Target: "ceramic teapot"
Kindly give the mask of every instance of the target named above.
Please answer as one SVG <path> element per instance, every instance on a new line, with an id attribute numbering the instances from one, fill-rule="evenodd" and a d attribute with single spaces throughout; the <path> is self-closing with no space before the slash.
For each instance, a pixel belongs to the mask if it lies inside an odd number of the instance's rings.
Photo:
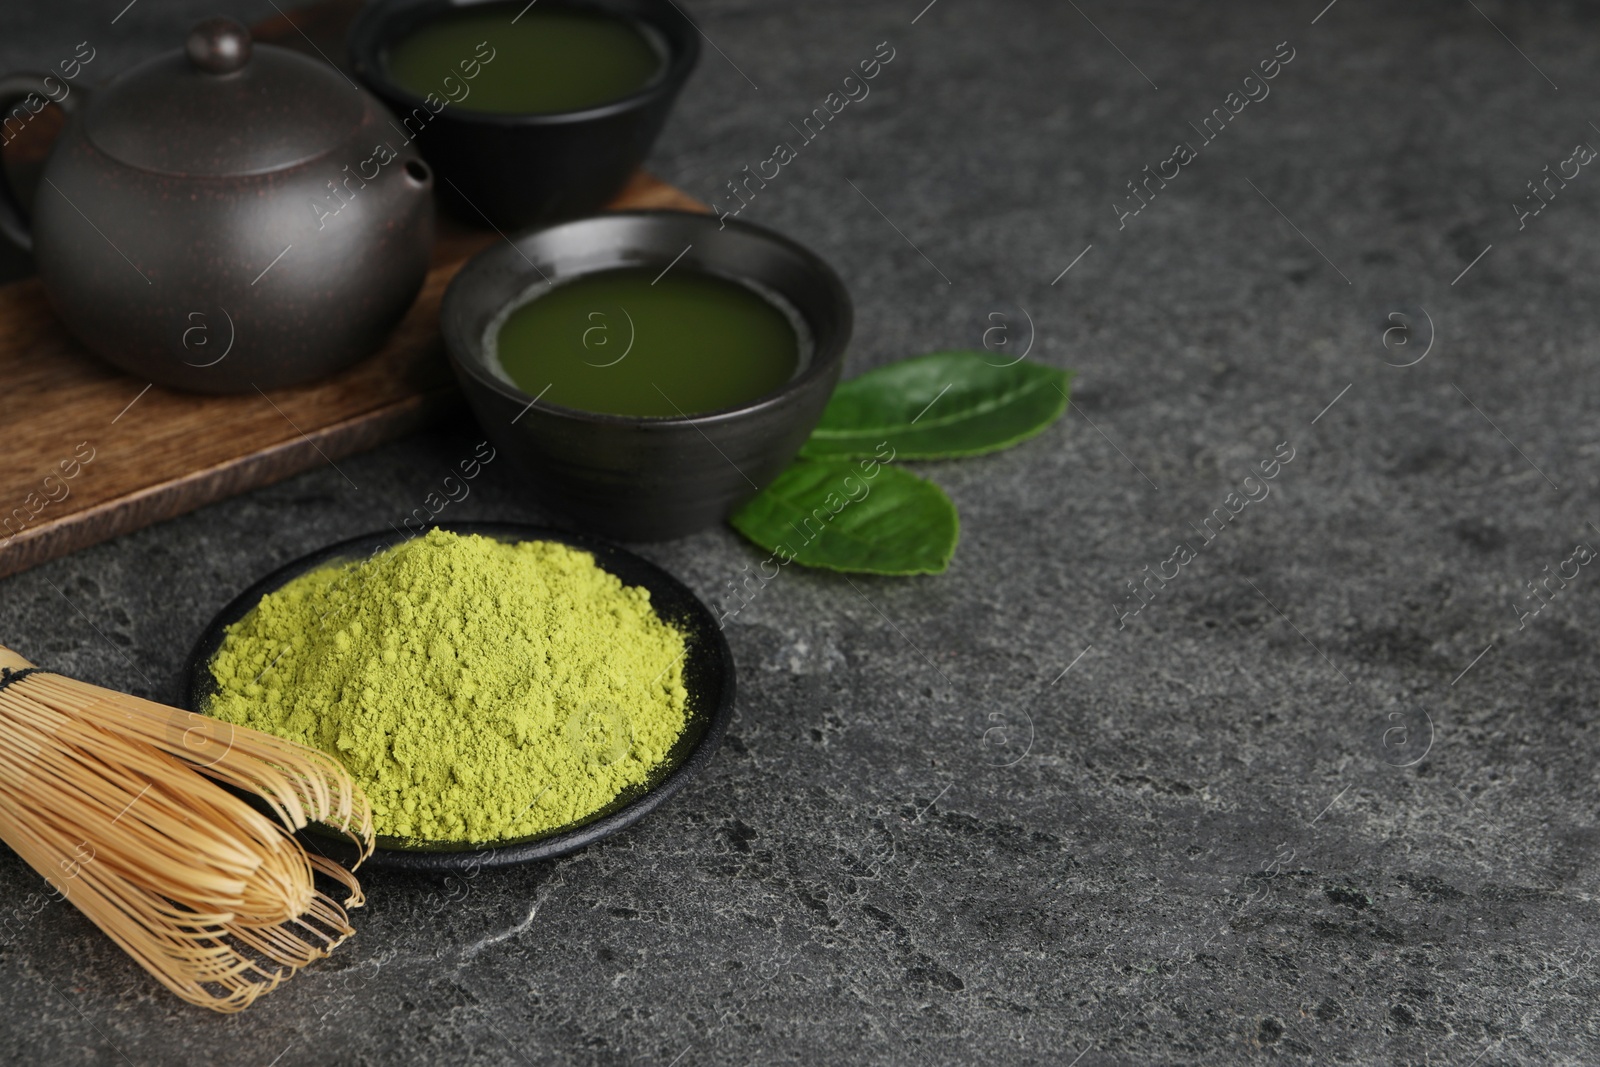
<path id="1" fill-rule="evenodd" d="M 0 230 L 33 252 L 45 293 L 64 324 L 93 351 L 130 373 L 161 384 L 201 392 L 242 392 L 291 385 L 338 371 L 373 351 L 413 301 L 429 265 L 434 229 L 431 171 L 412 147 L 396 134 L 385 106 L 332 67 L 283 48 L 253 44 L 247 28 L 230 18 L 212 18 L 194 27 L 183 49 L 146 61 L 90 94 L 70 93 L 59 101 L 68 119 L 46 162 L 30 220 L 0 174 Z M 54 99 L 47 76 L 23 73 L 0 79 L 0 116 L 37 93 Z"/>

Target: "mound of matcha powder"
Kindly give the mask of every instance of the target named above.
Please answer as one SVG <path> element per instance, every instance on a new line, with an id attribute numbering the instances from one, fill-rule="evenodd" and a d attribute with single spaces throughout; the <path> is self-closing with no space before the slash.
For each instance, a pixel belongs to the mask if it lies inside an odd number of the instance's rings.
<path id="1" fill-rule="evenodd" d="M 683 684 L 684 637 L 654 613 L 647 590 L 625 586 L 585 553 L 554 542 L 506 543 L 436 530 L 363 561 L 308 573 L 269 595 L 229 631 L 210 667 L 220 689 L 208 710 L 212 716 L 316 747 L 340 759 L 365 789 L 379 834 L 419 840 L 484 842 L 526 836 L 573 822 L 608 804 L 623 788 L 644 782 L 685 728 L 687 694 Z"/>

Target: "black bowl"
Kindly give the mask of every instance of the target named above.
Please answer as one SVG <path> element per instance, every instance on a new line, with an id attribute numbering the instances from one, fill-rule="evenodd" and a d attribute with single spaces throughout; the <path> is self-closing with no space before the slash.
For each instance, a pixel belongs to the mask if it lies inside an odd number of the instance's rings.
<path id="1" fill-rule="evenodd" d="M 584 527 L 620 540 L 643 541 L 675 538 L 720 521 L 782 473 L 813 430 L 837 382 L 852 323 L 851 302 L 842 282 L 824 262 L 794 241 L 755 225 L 682 212 L 613 212 L 520 234 L 479 254 L 456 275 L 442 300 L 441 325 L 449 357 L 468 401 L 489 438 L 521 467 L 528 486 L 538 501 L 569 516 Z M 535 400 L 489 369 L 486 335 L 497 314 L 572 276 L 624 266 L 664 267 L 673 263 L 756 284 L 782 298 L 806 321 L 812 340 L 810 359 L 778 390 L 743 405 L 688 417 L 631 417 L 581 411 Z"/>
<path id="2" fill-rule="evenodd" d="M 610 804 L 580 821 L 530 837 L 487 844 L 431 842 L 425 845 L 379 836 L 374 853 L 362 868 L 438 872 L 500 867 L 564 855 L 627 828 L 663 803 L 706 766 L 723 739 L 733 715 L 736 681 L 733 658 L 714 615 L 684 584 L 646 560 L 599 539 L 518 523 L 467 522 L 436 524 L 441 529 L 510 541 L 551 540 L 592 553 L 598 565 L 628 585 L 646 588 L 657 613 L 685 633 L 689 651 L 684 665 L 689 717 L 682 735 L 644 785 L 626 790 Z M 427 531 L 411 534 L 375 533 L 338 543 L 286 564 L 251 586 L 222 609 L 200 636 L 185 665 L 185 698 L 189 710 L 203 714 L 217 687 L 207 666 L 222 644 L 225 628 L 248 614 L 264 596 L 305 573 L 336 562 L 357 560 Z M 321 853 L 348 863 L 356 853 L 347 841 L 315 826 L 300 838 Z"/>
<path id="3" fill-rule="evenodd" d="M 619 100 L 578 111 L 537 114 L 494 113 L 469 109 L 470 94 L 461 105 L 447 103 L 435 113 L 423 98 L 393 83 L 387 75 L 386 50 L 412 31 L 452 10 L 488 2 L 516 8 L 523 0 L 389 0 L 364 6 L 351 26 L 347 41 L 354 74 L 400 117 L 404 136 L 411 137 L 441 178 L 435 187 L 445 205 L 470 223 L 483 219 L 504 231 L 592 212 L 613 198 L 648 154 L 699 55 L 699 33 L 673 0 L 540 0 L 545 4 L 592 9 L 626 17 L 642 25 L 667 53 L 661 72 L 645 87 Z"/>

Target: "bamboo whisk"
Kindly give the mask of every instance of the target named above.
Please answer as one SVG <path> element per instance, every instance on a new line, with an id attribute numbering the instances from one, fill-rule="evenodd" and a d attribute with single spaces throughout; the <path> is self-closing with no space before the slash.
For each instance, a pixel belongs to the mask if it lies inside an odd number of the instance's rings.
<path id="1" fill-rule="evenodd" d="M 372 852 L 372 824 L 369 804 L 341 765 L 324 753 L 282 739 L 46 672 L 0 645 L 0 838 L 151 974 L 184 1000 L 222 1012 L 236 1012 L 353 934 L 344 909 L 364 903 L 354 874 L 321 856 L 309 855 L 290 834 L 313 820 L 334 826 L 359 846 L 358 863 Z M 348 891 L 343 906 L 316 887 L 312 872 L 328 876 Z M 260 797 L 277 819 L 266 817 L 217 782 Z"/>

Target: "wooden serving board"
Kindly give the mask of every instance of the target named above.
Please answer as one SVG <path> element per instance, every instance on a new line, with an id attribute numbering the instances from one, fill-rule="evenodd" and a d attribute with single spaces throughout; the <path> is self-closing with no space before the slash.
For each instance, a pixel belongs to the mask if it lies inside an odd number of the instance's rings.
<path id="1" fill-rule="evenodd" d="M 204 396 L 165 389 L 115 370 L 79 345 L 52 314 L 37 279 L 0 285 L 0 448 L 0 577 L 391 440 L 461 408 L 436 323 L 443 291 L 456 270 L 473 254 L 502 238 L 494 231 L 469 230 L 441 215 L 433 265 L 414 305 L 377 354 L 338 376 L 298 388 L 231 396 Z M 271 20 L 255 28 L 256 38 L 326 57 L 343 57 L 342 35 L 359 2 L 338 0 Z M 652 208 L 706 211 L 704 204 L 640 171 L 607 209 Z"/>

